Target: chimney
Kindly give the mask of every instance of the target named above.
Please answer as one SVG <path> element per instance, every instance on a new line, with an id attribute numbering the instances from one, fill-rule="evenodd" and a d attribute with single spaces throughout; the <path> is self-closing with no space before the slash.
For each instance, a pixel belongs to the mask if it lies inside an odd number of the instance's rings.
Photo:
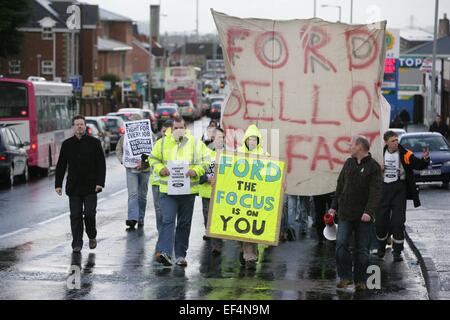
<path id="1" fill-rule="evenodd" d="M 444 13 L 444 18 L 439 20 L 438 39 L 439 38 L 450 36 L 450 25 L 449 20 L 446 13 Z"/>

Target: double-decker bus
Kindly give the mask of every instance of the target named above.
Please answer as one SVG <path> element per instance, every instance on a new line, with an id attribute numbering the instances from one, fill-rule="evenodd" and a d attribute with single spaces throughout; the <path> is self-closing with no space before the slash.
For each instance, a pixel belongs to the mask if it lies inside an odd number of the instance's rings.
<path id="1" fill-rule="evenodd" d="M 28 166 L 31 172 L 46 175 L 51 167 L 56 165 L 60 149 L 63 141 L 73 135 L 71 118 L 80 111 L 73 94 L 72 84 L 47 81 L 43 78 L 31 77 L 26 80 L 0 78 L 0 123 L 14 129 L 26 146 L 28 157 Z"/>
<path id="2" fill-rule="evenodd" d="M 165 95 L 164 102 L 169 103 L 174 103 L 181 100 L 191 100 L 195 107 L 198 108 L 201 103 L 201 97 L 202 85 L 199 76 L 201 70 L 198 68 L 190 66 L 183 66 L 179 67 L 167 67 L 165 77 Z"/>

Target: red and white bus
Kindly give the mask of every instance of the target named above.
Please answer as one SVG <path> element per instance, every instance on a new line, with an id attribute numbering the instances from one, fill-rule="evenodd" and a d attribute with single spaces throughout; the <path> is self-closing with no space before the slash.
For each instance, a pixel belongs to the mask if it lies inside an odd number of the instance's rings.
<path id="1" fill-rule="evenodd" d="M 176 101 L 185 100 L 191 100 L 195 107 L 200 108 L 202 87 L 201 80 L 199 79 L 200 69 L 192 66 L 184 66 L 180 67 L 167 67 L 165 77 L 165 94 L 164 103 L 176 103 Z"/>
<path id="2" fill-rule="evenodd" d="M 0 78 L 0 124 L 6 124 L 15 131 L 26 145 L 28 156 L 28 168 L 37 169 L 42 173 L 46 174 L 50 168 L 56 165 L 60 149 L 63 141 L 73 135 L 71 120 L 73 116 L 79 112 L 79 108 L 73 95 L 73 89 L 72 84 L 46 81 L 42 78 L 31 77 L 26 80 Z"/>

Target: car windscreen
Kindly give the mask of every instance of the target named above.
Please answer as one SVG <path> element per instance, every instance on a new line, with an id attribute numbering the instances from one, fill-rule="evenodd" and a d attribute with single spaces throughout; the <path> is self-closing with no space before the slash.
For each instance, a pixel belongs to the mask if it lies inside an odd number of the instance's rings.
<path id="1" fill-rule="evenodd" d="M 105 120 L 104 122 L 108 130 L 109 129 L 115 129 L 119 127 L 120 127 L 119 122 L 119 120 L 117 119 L 111 118 L 107 118 L 106 122 Z"/>
<path id="2" fill-rule="evenodd" d="M 176 109 L 174 108 L 166 108 L 162 107 L 164 108 L 158 108 L 157 111 L 159 113 L 167 112 L 170 113 L 175 113 L 176 111 Z"/>
<path id="3" fill-rule="evenodd" d="M 28 117 L 28 101 L 27 88 L 25 85 L 16 83 L 0 82 L 0 118 L 24 118 Z"/>
<path id="4" fill-rule="evenodd" d="M 402 146 L 414 152 L 421 152 L 425 149 L 428 148 L 430 152 L 437 151 L 450 151 L 450 147 L 443 137 L 439 136 L 414 136 L 412 137 L 406 137 L 402 138 L 401 143 Z"/>

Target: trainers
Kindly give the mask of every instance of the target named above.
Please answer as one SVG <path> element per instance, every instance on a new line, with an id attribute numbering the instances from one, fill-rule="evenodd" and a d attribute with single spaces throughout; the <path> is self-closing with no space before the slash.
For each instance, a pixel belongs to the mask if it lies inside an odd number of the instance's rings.
<path id="1" fill-rule="evenodd" d="M 138 228 L 144 227 L 144 221 L 142 220 L 138 222 Z"/>
<path id="2" fill-rule="evenodd" d="M 95 249 L 97 247 L 97 243 L 96 239 L 89 239 L 89 248 L 91 249 Z"/>
<path id="3" fill-rule="evenodd" d="M 157 260 L 157 261 L 165 266 L 172 266 L 172 264 L 171 257 L 165 253 L 159 253 L 158 252 L 159 256 Z"/>
<path id="4" fill-rule="evenodd" d="M 248 261 L 247 262 L 246 260 L 245 265 L 246 270 L 256 270 L 256 261 L 252 260 Z"/>
<path id="5" fill-rule="evenodd" d="M 348 286 L 352 285 L 352 281 L 350 280 L 340 280 L 337 284 L 337 286 L 336 287 L 340 289 L 344 289 L 348 288 Z"/>
<path id="6" fill-rule="evenodd" d="M 296 240 L 296 236 L 295 232 L 292 228 L 288 228 L 287 231 L 287 240 L 290 241 L 294 241 Z"/>
<path id="7" fill-rule="evenodd" d="M 212 255 L 217 256 L 221 254 L 221 249 L 217 247 L 216 247 L 212 249 L 211 252 Z"/>
<path id="8" fill-rule="evenodd" d="M 80 247 L 74 247 L 73 249 L 73 253 L 80 253 L 82 248 Z"/>
<path id="9" fill-rule="evenodd" d="M 136 220 L 126 220 L 126 225 L 130 227 L 130 229 L 134 228 L 137 222 Z"/>
<path id="10" fill-rule="evenodd" d="M 355 291 L 359 291 L 359 292 L 367 290 L 367 288 L 366 283 L 362 282 L 358 282 L 360 283 L 356 283 L 355 286 Z"/>
<path id="11" fill-rule="evenodd" d="M 176 264 L 176 265 L 180 266 L 185 267 L 187 266 L 187 262 L 185 258 L 183 257 L 179 257 L 178 259 L 177 257 Z"/>
<path id="12" fill-rule="evenodd" d="M 402 258 L 401 252 L 398 252 L 394 251 L 393 254 L 393 258 L 394 262 L 399 262 L 403 261 L 403 256 Z"/>

